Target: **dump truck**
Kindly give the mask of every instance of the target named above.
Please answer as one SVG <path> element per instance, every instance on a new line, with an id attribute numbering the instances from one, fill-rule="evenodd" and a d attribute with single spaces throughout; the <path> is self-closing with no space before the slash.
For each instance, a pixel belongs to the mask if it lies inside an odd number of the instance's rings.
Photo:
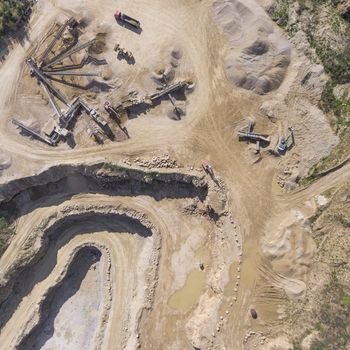
<path id="1" fill-rule="evenodd" d="M 117 9 L 114 15 L 114 16 L 116 20 L 119 20 L 129 25 L 138 30 L 140 30 L 140 22 L 137 20 L 125 14 L 118 10 Z"/>

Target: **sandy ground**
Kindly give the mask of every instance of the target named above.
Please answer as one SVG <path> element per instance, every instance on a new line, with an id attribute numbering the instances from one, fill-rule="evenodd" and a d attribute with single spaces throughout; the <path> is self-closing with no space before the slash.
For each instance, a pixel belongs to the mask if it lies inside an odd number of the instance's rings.
<path id="1" fill-rule="evenodd" d="M 156 187 L 153 194 L 121 196 L 113 192 L 101 193 L 90 191 L 80 180 L 69 184 L 75 194 L 65 196 L 67 188 L 53 195 L 46 188 L 22 195 L 21 214 L 15 225 L 16 233 L 0 262 L 2 284 L 6 283 L 6 274 L 19 261 L 29 261 L 34 252 L 43 249 L 48 253 L 34 264 L 28 278 L 15 296 L 16 285 L 2 305 L 0 344 L 5 348 L 25 347 L 36 339 L 46 342 L 33 348 L 84 348 L 121 349 L 186 349 L 194 346 L 205 349 L 241 349 L 254 346 L 243 337 L 252 329 L 266 331 L 264 327 L 279 320 L 285 297 L 302 298 L 307 281 L 308 269 L 315 247 L 308 233 L 308 217 L 317 209 L 312 198 L 344 180 L 348 176 L 349 164 L 304 190 L 287 193 L 280 188 L 293 189 L 297 177 L 306 173 L 308 168 L 328 153 L 337 142 L 325 116 L 312 102 L 319 89 L 305 92 L 299 85 L 305 71 L 313 71 L 311 82 L 324 79 L 324 75 L 287 41 L 256 2 L 179 0 L 93 1 L 39 0 L 30 23 L 28 38 L 23 45 L 14 45 L 1 68 L 0 139 L 0 180 L 3 185 L 10 180 L 39 174 L 43 169 L 59 164 L 93 163 L 102 160 L 139 169 L 137 157 L 148 160 L 166 153 L 179 164 L 176 171 L 196 173 L 202 159 L 208 159 L 214 170 L 214 180 L 206 175 L 210 190 L 204 203 L 191 197 L 158 199 Z M 83 138 L 83 120 L 77 123 L 77 145 L 73 150 L 64 144 L 52 148 L 21 136 L 8 120 L 14 116 L 41 127 L 52 113 L 22 62 L 55 22 L 61 22 L 73 15 L 88 22 L 80 40 L 90 40 L 98 33 L 106 33 L 106 46 L 102 55 L 108 62 L 108 83 L 113 87 L 106 91 L 80 91 L 60 86 L 70 97 L 80 93 L 102 112 L 102 103 L 107 99 L 115 103 L 132 90 L 145 94 L 156 89 L 154 71 L 170 68 L 173 51 L 182 53 L 174 70 L 175 79 L 192 79 L 196 84 L 194 91 L 186 96 L 186 114 L 179 122 L 169 118 L 170 102 L 165 100 L 157 107 L 126 122 L 131 139 L 95 145 Z M 291 122 L 296 130 L 297 145 L 284 156 L 274 157 L 265 148 L 258 157 L 250 145 L 238 142 L 234 131 L 247 124 L 249 118 L 255 118 L 256 131 L 270 133 L 272 150 Z M 142 22 L 142 34 L 138 35 L 118 25 L 112 16 L 117 6 Z M 84 263 L 85 275 L 75 266 L 74 257 L 84 246 L 93 246 L 101 253 L 101 259 L 89 266 L 89 258 Z M 118 60 L 112 48 L 117 42 L 135 54 L 134 66 Z M 41 239 L 56 221 L 58 226 L 54 231 L 54 244 L 47 248 Z M 70 288 L 62 288 L 71 277 L 68 271 L 76 269 L 76 292 L 70 296 Z M 142 225 L 147 221 L 152 234 L 145 235 L 131 224 L 132 217 Z M 221 215 L 217 221 L 205 214 L 208 205 Z M 51 307 L 40 309 L 51 292 L 56 296 Z M 249 314 L 249 307 L 255 307 L 260 315 L 256 322 Z M 79 216 L 68 228 L 64 223 L 73 213 Z M 71 333 L 66 328 L 82 320 L 82 324 Z M 120 213 L 134 214 L 126 221 L 120 221 Z M 268 348 L 265 340 L 258 338 L 257 347 Z M 97 218 L 96 212 L 111 215 L 106 219 Z"/>
<path id="2" fill-rule="evenodd" d="M 98 324 L 102 296 L 103 282 L 103 270 L 100 261 L 96 261 L 96 253 L 88 251 L 72 263 L 72 267 L 66 280 L 59 286 L 50 306 L 50 311 L 45 320 L 31 337 L 26 346 L 32 348 L 50 349 L 55 348 L 75 349 L 81 347 L 88 349 L 93 349 L 93 337 Z"/>

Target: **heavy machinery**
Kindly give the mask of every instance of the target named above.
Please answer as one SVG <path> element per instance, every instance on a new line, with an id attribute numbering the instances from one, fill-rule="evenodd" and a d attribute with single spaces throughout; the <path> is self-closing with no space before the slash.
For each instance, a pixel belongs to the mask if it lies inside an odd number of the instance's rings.
<path id="1" fill-rule="evenodd" d="M 149 96 L 152 103 L 157 102 L 155 101 L 165 96 L 174 93 L 181 89 L 188 88 L 189 85 L 188 82 L 184 81 L 179 81 L 179 82 L 169 85 L 165 85 L 161 90 Z"/>
<path id="2" fill-rule="evenodd" d="M 142 97 L 138 97 L 138 93 L 135 91 L 130 92 L 124 99 L 121 104 L 116 107 L 117 111 L 123 110 L 127 111 L 136 106 L 143 106 L 143 108 L 149 108 L 158 103 L 162 98 L 167 97 L 169 98 L 174 107 L 175 111 L 181 112 L 180 108 L 176 105 L 176 101 L 172 95 L 174 93 L 182 89 L 188 89 L 194 85 L 189 85 L 188 81 L 180 81 L 170 85 L 166 85 L 156 92 L 150 95 L 147 95 Z"/>
<path id="3" fill-rule="evenodd" d="M 288 131 L 289 133 L 287 137 L 287 138 L 282 137 L 278 146 L 277 145 L 277 150 L 281 153 L 285 153 L 288 149 L 289 146 L 290 148 L 290 145 L 293 145 L 295 141 L 294 140 L 294 131 L 292 127 L 288 127 Z M 289 144 L 289 140 L 291 139 L 291 144 Z"/>
<path id="4" fill-rule="evenodd" d="M 214 174 L 212 166 L 211 166 L 207 160 L 203 160 L 201 164 L 204 171 L 211 176 L 215 175 Z"/>
<path id="5" fill-rule="evenodd" d="M 175 99 L 171 94 L 170 92 L 168 95 L 170 101 L 174 108 L 174 112 L 175 112 L 177 116 L 179 116 L 185 113 L 184 112 L 179 106 L 178 108 L 178 106 Z"/>
<path id="6" fill-rule="evenodd" d="M 117 112 L 115 108 L 113 108 L 113 107 L 109 101 L 106 101 L 104 104 L 104 108 L 108 114 L 109 114 L 111 118 L 115 120 L 119 123 L 121 122 L 119 113 Z"/>
<path id="7" fill-rule="evenodd" d="M 130 137 L 127 128 L 124 126 L 122 126 L 121 116 L 117 110 L 113 107 L 109 101 L 107 101 L 104 103 L 104 107 L 106 111 L 112 119 L 114 119 L 119 127 L 125 134 L 129 139 Z"/>
<path id="8" fill-rule="evenodd" d="M 37 132 L 36 131 L 17 120 L 16 119 L 12 119 L 12 123 L 26 133 L 32 137 L 42 142 L 49 144 L 50 146 L 54 146 L 56 145 L 58 141 L 56 142 L 50 138 Z"/>
<path id="9" fill-rule="evenodd" d="M 256 153 L 260 153 L 260 147 L 261 143 L 265 143 L 266 144 L 270 143 L 270 140 L 268 136 L 269 135 L 265 135 L 252 132 L 254 126 L 252 122 L 249 122 L 247 128 L 246 126 L 246 130 L 239 130 L 238 133 L 239 140 L 246 140 L 256 142 Z"/>
<path id="10" fill-rule="evenodd" d="M 117 52 L 118 58 L 124 58 L 128 61 L 130 61 L 134 60 L 133 54 L 129 51 L 128 51 L 120 46 L 119 44 L 116 44 L 114 48 L 114 51 Z"/>
<path id="11" fill-rule="evenodd" d="M 104 142 L 102 133 L 97 129 L 95 127 L 89 126 L 87 129 L 87 133 L 89 137 L 93 139 L 96 143 L 101 144 Z"/>
<path id="12" fill-rule="evenodd" d="M 54 146 L 62 139 L 68 140 L 69 136 L 69 130 L 72 125 L 72 121 L 84 110 L 91 119 L 98 124 L 106 135 L 110 135 L 111 131 L 107 123 L 99 114 L 96 110 L 90 107 L 79 97 L 71 101 L 57 88 L 53 84 L 54 76 L 78 76 L 87 77 L 96 76 L 96 73 L 90 73 L 75 71 L 90 63 L 99 64 L 106 64 L 106 60 L 100 60 L 89 55 L 85 55 L 82 61 L 78 64 L 63 64 L 64 60 L 72 55 L 90 47 L 95 43 L 94 39 L 76 46 L 79 40 L 73 41 L 73 45 L 66 47 L 57 54 L 52 55 L 54 47 L 58 46 L 58 42 L 62 39 L 67 28 L 70 31 L 77 27 L 77 22 L 74 18 L 70 18 L 65 23 L 61 25 L 48 45 L 42 54 L 36 59 L 32 57 L 27 58 L 25 62 L 29 68 L 31 76 L 37 80 L 38 84 L 42 87 L 55 114 L 52 121 L 46 124 L 42 133 L 34 130 L 16 119 L 11 120 L 14 125 L 26 134 L 49 145 Z M 94 131 L 90 134 L 97 140 L 98 135 Z M 59 102 L 63 104 L 68 109 L 62 110 Z"/>
<path id="13" fill-rule="evenodd" d="M 65 23 L 60 26 L 51 42 L 49 44 L 41 56 L 38 62 L 39 62 L 38 66 L 41 68 L 44 64 L 49 54 L 54 47 L 58 41 L 62 36 L 64 32 L 67 27 L 74 27 L 77 23 L 75 19 L 73 18 L 69 18 Z"/>
<path id="14" fill-rule="evenodd" d="M 131 26 L 137 30 L 139 30 L 141 29 L 139 21 L 125 14 L 118 10 L 117 9 L 114 15 L 114 16 L 117 21 L 119 20 L 122 22 L 127 24 Z"/>

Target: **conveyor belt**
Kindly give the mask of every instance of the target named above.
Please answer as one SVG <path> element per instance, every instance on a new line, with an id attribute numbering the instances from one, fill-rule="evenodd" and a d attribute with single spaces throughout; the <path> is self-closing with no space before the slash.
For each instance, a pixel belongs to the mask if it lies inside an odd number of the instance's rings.
<path id="1" fill-rule="evenodd" d="M 249 139 L 256 141 L 270 142 L 270 140 L 266 137 L 263 135 L 258 134 L 250 132 L 248 132 L 238 131 L 238 135 L 240 138 L 244 138 Z"/>
<path id="2" fill-rule="evenodd" d="M 96 73 L 92 73 L 76 72 L 58 71 L 48 72 L 50 71 L 45 71 L 44 74 L 46 75 L 53 76 L 57 75 L 64 76 L 98 76 L 98 74 Z"/>
<path id="3" fill-rule="evenodd" d="M 33 74 L 36 76 L 40 83 L 45 84 L 52 93 L 58 98 L 66 105 L 70 108 L 70 105 L 66 97 L 60 92 L 52 86 L 48 80 L 37 67 L 35 63 L 32 59 L 28 59 L 26 62 L 29 66 Z"/>
<path id="4" fill-rule="evenodd" d="M 55 144 L 51 139 L 38 133 L 32 129 L 15 119 L 12 119 L 12 122 L 15 126 L 20 128 L 25 131 L 33 137 L 39 140 L 52 146 L 56 145 Z"/>
<path id="5" fill-rule="evenodd" d="M 73 18 L 69 18 L 64 24 L 63 23 L 56 34 L 54 38 L 45 50 L 40 59 L 40 65 L 43 63 L 49 53 L 63 34 L 64 31 L 69 24 L 71 24 L 74 20 Z"/>
<path id="6" fill-rule="evenodd" d="M 78 46 L 72 49 L 60 56 L 55 58 L 54 60 L 44 66 L 43 69 L 45 69 L 52 66 L 57 64 L 61 62 L 67 57 L 84 49 L 91 46 L 95 41 L 94 39 L 90 41 L 89 41 Z"/>
<path id="7" fill-rule="evenodd" d="M 153 102 L 157 99 L 165 95 L 167 95 L 169 94 L 185 87 L 187 87 L 187 83 L 184 81 L 182 81 L 171 85 L 156 93 L 150 96 L 151 101 Z"/>

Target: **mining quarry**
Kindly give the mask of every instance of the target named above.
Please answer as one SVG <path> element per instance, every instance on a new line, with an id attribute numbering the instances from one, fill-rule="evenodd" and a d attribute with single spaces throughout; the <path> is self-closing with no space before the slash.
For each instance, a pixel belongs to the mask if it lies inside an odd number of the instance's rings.
<path id="1" fill-rule="evenodd" d="M 281 350 L 294 349 L 290 323 L 291 305 L 300 305 L 316 284 L 314 265 L 320 243 L 313 235 L 313 218 L 331 203 L 326 194 L 345 184 L 349 176 L 350 164 L 346 161 L 319 174 L 315 181 L 303 182 L 313 168 L 341 142 L 329 118 L 317 105 L 328 78 L 323 66 L 306 55 L 270 17 L 265 0 L 104 0 L 38 0 L 33 4 L 24 39 L 11 45 L 0 66 L 0 217 L 7 225 L 8 235 L 0 256 L 0 349 L 142 349 Z"/>

